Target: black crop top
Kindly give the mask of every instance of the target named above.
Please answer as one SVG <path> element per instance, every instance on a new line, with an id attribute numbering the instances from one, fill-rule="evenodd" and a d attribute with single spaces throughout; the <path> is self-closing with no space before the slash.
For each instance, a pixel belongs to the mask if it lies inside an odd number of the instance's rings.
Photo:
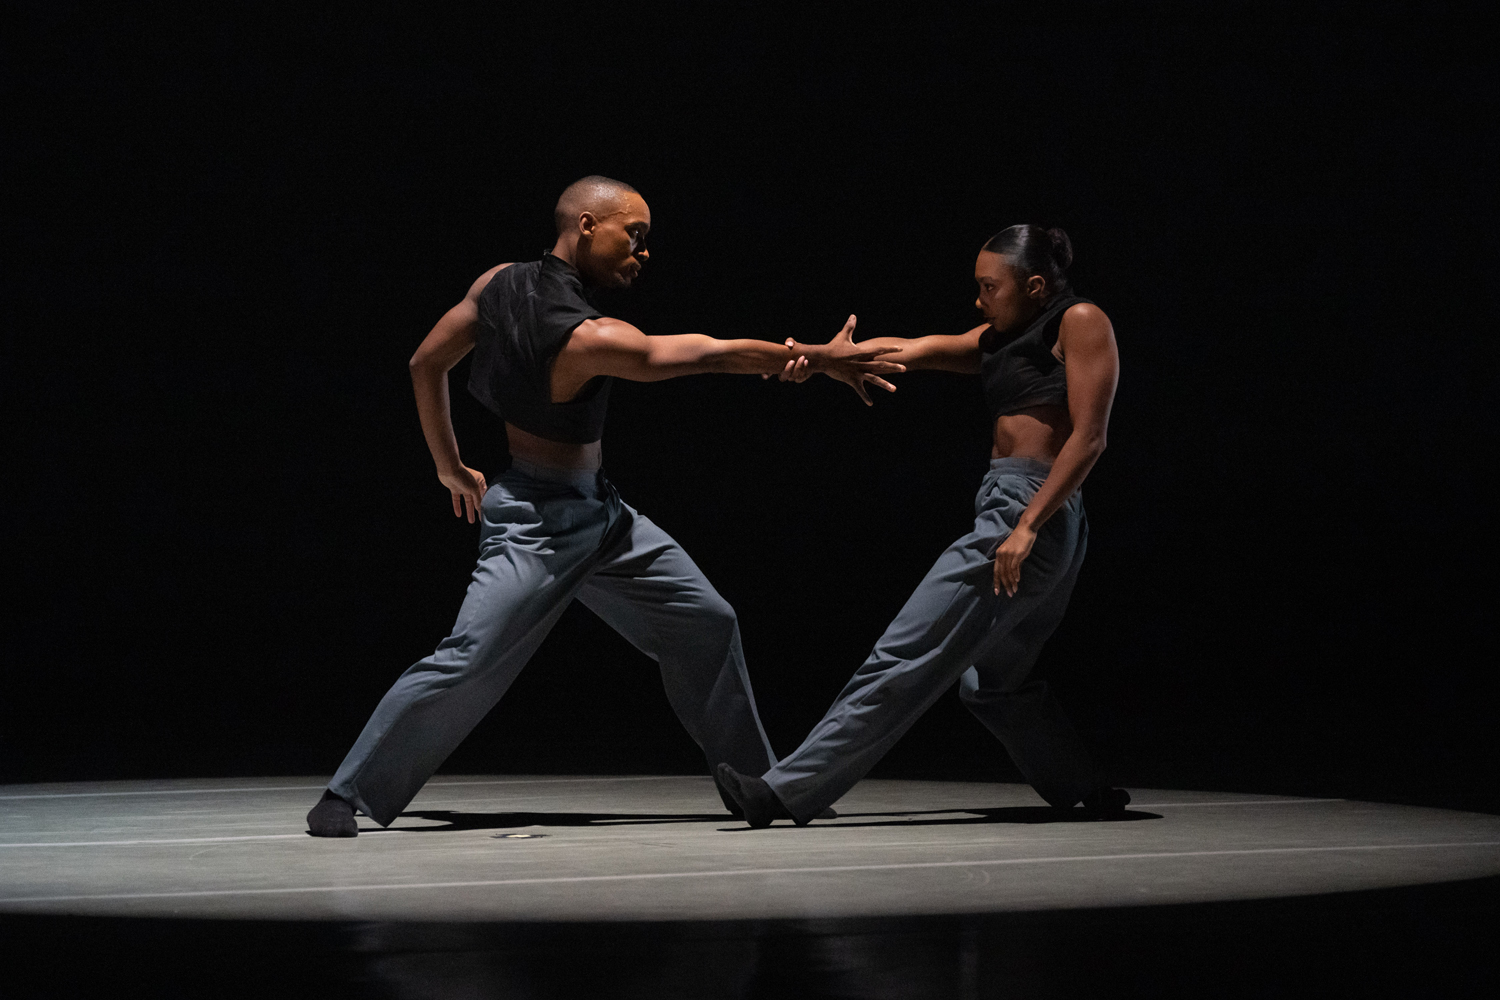
<path id="1" fill-rule="evenodd" d="M 601 439 L 612 378 L 602 376 L 591 379 L 573 400 L 563 403 L 551 402 L 551 374 L 553 362 L 579 324 L 602 316 L 588 300 L 578 272 L 566 262 L 548 252 L 541 260 L 514 264 L 498 272 L 478 296 L 479 320 L 468 390 L 490 410 L 521 429 L 545 439 L 569 443 L 589 443 Z"/>
<path id="2" fill-rule="evenodd" d="M 1029 407 L 1047 404 L 1066 405 L 1068 396 L 1064 366 L 1052 353 L 1058 337 L 1062 316 L 1070 306 L 1091 301 L 1077 296 L 1063 295 L 1048 302 L 1041 312 L 1023 332 L 1002 344 L 1000 333 L 991 327 L 980 336 L 980 348 L 984 355 L 981 367 L 982 382 L 991 419 L 1018 412 Z"/>

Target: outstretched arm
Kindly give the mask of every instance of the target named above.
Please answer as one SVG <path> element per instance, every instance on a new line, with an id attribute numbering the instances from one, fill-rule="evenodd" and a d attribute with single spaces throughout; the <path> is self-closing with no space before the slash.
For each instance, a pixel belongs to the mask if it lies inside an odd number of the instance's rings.
<path id="1" fill-rule="evenodd" d="M 425 338 L 409 362 L 419 417 L 425 438 L 436 465 L 440 481 L 450 489 L 455 516 L 464 516 L 466 501 L 468 521 L 473 524 L 486 486 L 482 474 L 463 465 L 451 420 L 448 373 L 474 346 L 478 315 L 478 296 L 497 272 L 511 265 L 502 264 L 486 272 L 476 280 L 463 300 L 445 313 Z"/>
<path id="2" fill-rule="evenodd" d="M 981 355 L 979 341 L 981 334 L 989 328 L 986 323 L 959 335 L 931 335 L 913 338 L 879 337 L 858 342 L 860 347 L 868 348 L 894 347 L 896 351 L 884 358 L 904 365 L 909 370 L 935 370 L 969 374 L 980 373 Z"/>
<path id="3" fill-rule="evenodd" d="M 1019 586 L 1021 564 L 1029 554 L 1039 529 L 1078 489 L 1105 448 L 1108 422 L 1118 378 L 1118 354 L 1112 326 L 1104 313 L 1092 304 L 1078 304 L 1065 311 L 1059 330 L 1059 342 L 1064 356 L 1069 410 L 1072 428 L 1044 483 L 1020 517 L 1017 526 L 996 551 L 993 589 L 998 596 L 1002 589 L 1012 597 Z"/>
<path id="4" fill-rule="evenodd" d="M 554 401 L 570 400 L 595 376 L 610 375 L 637 381 L 655 381 L 699 373 L 780 374 L 788 361 L 804 355 L 811 371 L 824 371 L 836 377 L 869 379 L 891 391 L 895 389 L 878 376 L 904 371 L 904 366 L 881 358 L 893 349 L 853 344 L 849 337 L 852 323 L 825 345 L 779 344 L 750 339 L 722 340 L 698 334 L 650 337 L 630 324 L 610 318 L 587 321 L 576 328 L 555 361 L 551 380 Z"/>

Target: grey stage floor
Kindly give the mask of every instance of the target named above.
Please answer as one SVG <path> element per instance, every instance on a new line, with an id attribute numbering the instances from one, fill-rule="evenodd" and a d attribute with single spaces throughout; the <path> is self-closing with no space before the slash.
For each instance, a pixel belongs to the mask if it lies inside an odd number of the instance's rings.
<path id="1" fill-rule="evenodd" d="M 1026 785 L 866 780 L 838 804 L 840 818 L 799 829 L 785 823 L 754 832 L 725 815 L 707 777 L 452 777 L 437 778 L 387 832 L 361 818 L 362 834 L 354 840 L 318 840 L 305 835 L 303 817 L 322 789 L 321 779 L 303 778 L 0 786 L 0 913 L 295 920 L 598 921 L 785 919 L 965 914 L 1275 898 L 1452 881 L 1500 875 L 1500 816 L 1329 799 L 1136 789 L 1127 820 L 1104 822 L 1071 821 L 1046 808 Z"/>

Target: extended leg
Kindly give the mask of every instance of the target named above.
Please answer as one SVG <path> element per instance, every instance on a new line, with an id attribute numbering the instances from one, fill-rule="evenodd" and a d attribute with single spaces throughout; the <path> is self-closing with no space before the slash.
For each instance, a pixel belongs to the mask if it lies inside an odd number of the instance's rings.
<path id="1" fill-rule="evenodd" d="M 989 656 L 990 649 L 1049 595 L 1071 565 L 1080 534 L 1076 505 L 1060 511 L 1044 527 L 1023 570 L 1021 589 L 1013 599 L 992 593 L 992 557 L 1029 497 L 996 493 L 979 516 L 974 530 L 943 553 L 830 709 L 797 751 L 768 772 L 764 779 L 794 817 L 805 822 L 852 787 L 971 663 Z"/>
<path id="2" fill-rule="evenodd" d="M 596 551 L 609 524 L 609 506 L 590 498 L 548 495 L 543 503 L 521 491 L 496 485 L 485 498 L 480 558 L 452 633 L 431 654 L 408 669 L 384 696 L 328 788 L 384 826 L 395 819 L 439 766 L 508 689 L 583 582 L 589 556 Z"/>
<path id="3" fill-rule="evenodd" d="M 743 653 L 736 615 L 680 546 L 649 519 L 633 512 L 629 533 L 616 543 L 580 590 L 578 599 L 659 665 L 667 697 L 685 729 L 704 751 L 710 766 L 724 760 L 746 773 L 759 775 L 776 761 L 759 719 Z"/>

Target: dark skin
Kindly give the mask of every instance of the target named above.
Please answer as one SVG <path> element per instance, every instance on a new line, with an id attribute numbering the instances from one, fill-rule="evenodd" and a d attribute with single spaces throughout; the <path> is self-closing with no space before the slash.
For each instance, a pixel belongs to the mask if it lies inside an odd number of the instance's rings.
<path id="1" fill-rule="evenodd" d="M 1042 405 L 997 418 L 993 428 L 991 458 L 1020 457 L 1051 463 L 1051 471 L 1015 528 L 995 552 L 993 590 L 1013 597 L 1020 586 L 1022 565 L 1032 550 L 1038 530 L 1080 486 L 1106 447 L 1107 427 L 1118 378 L 1118 351 L 1111 322 L 1097 306 L 1081 303 L 1068 308 L 1062 318 L 1054 355 L 1065 364 L 1068 405 Z M 904 338 L 874 338 L 859 343 L 863 347 L 898 348 L 887 357 L 911 370 L 929 369 L 977 375 L 981 364 L 980 336 L 992 326 L 1006 339 L 1020 333 L 1042 311 L 1051 295 L 1043 276 L 1018 274 L 1002 255 L 981 251 L 975 263 L 976 305 L 987 322 L 962 334 Z M 800 382 L 813 372 L 800 358 L 785 365 L 781 378 Z"/>
<path id="2" fill-rule="evenodd" d="M 722 340 L 699 334 L 650 337 L 630 324 L 608 317 L 583 322 L 574 330 L 552 365 L 551 393 L 554 403 L 572 400 L 595 376 L 615 376 L 636 381 L 657 381 L 684 375 L 713 372 L 769 375 L 781 373 L 790 359 L 801 359 L 801 371 L 823 373 L 852 385 L 869 402 L 863 385 L 870 383 L 895 391 L 881 376 L 906 370 L 902 365 L 882 357 L 899 348 L 852 343 L 853 316 L 827 345 L 806 345 L 790 340 L 783 344 L 748 339 Z M 422 428 L 442 484 L 450 490 L 454 513 L 474 523 L 487 483 L 481 473 L 463 464 L 450 418 L 448 372 L 473 348 L 478 324 L 478 297 L 495 274 L 511 264 L 501 264 L 480 275 L 461 302 L 450 309 L 429 332 L 409 363 Z M 650 209 L 638 194 L 603 189 L 582 199 L 570 223 L 562 227 L 552 253 L 577 269 L 586 284 L 611 288 L 629 288 L 650 258 L 646 243 L 651 224 Z M 602 442 L 576 443 L 551 441 L 506 423 L 509 449 L 514 458 L 556 468 L 597 469 L 602 465 Z"/>

